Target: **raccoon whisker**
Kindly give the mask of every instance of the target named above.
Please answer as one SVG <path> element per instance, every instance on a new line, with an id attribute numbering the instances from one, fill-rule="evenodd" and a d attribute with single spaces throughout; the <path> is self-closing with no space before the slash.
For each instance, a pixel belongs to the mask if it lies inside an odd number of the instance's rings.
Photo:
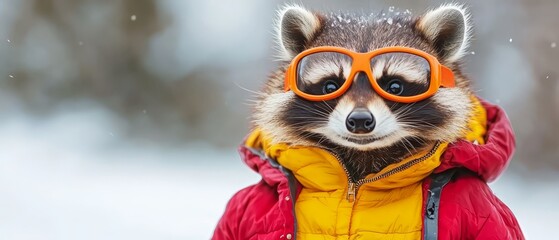
<path id="1" fill-rule="evenodd" d="M 419 120 L 415 119 L 412 115 L 418 111 L 422 110 L 425 107 L 429 104 L 428 102 L 421 106 L 413 111 L 406 110 L 405 113 L 399 112 L 396 114 L 396 118 L 399 122 L 408 124 L 415 128 L 415 127 L 419 127 L 414 123 L 420 123 L 429 124 L 433 127 L 438 127 L 434 125 L 429 123 L 424 120 Z M 432 117 L 436 117 L 438 116 L 434 116 Z"/>
<path id="2" fill-rule="evenodd" d="M 315 117 L 321 117 L 328 120 L 329 116 L 327 113 L 323 112 L 321 112 L 315 109 L 301 108 L 301 109 L 310 112 L 308 113 L 312 113 L 316 115 Z M 308 116 L 307 118 L 309 118 Z"/>
<path id="3" fill-rule="evenodd" d="M 475 95 L 479 95 L 477 94 L 481 92 L 484 90 L 480 88 L 478 89 L 473 89 L 472 87 L 471 92 L 474 93 Z"/>
<path id="4" fill-rule="evenodd" d="M 395 114 L 400 115 L 404 115 L 408 113 L 417 102 L 413 102 L 413 103 L 405 105 L 405 106 L 395 111 Z M 392 110 L 395 107 L 393 106 L 388 107 Z"/>
<path id="5" fill-rule="evenodd" d="M 411 147 L 411 143 L 406 138 L 402 138 L 398 141 L 402 143 L 402 145 L 410 155 L 410 156 L 413 155 L 413 154 L 409 147 L 408 148 L 408 143 Z M 415 151 L 415 148 L 412 147 L 414 151 Z"/>
<path id="6" fill-rule="evenodd" d="M 260 101 L 255 99 L 253 100 L 248 99 L 250 100 L 245 100 L 245 102 L 243 104 L 248 106 L 255 107 L 259 105 L 260 104 L 262 103 Z"/>
<path id="7" fill-rule="evenodd" d="M 310 132 L 305 128 L 298 127 L 294 127 L 296 128 L 293 128 L 294 132 L 297 132 L 293 134 L 299 138 L 299 140 L 303 140 L 309 138 L 309 137 L 314 135 L 314 133 Z"/>
<path id="8" fill-rule="evenodd" d="M 324 108 L 320 106 L 322 105 L 317 105 L 316 107 L 324 111 L 329 112 L 327 111 L 334 112 L 338 112 L 339 114 L 338 110 L 334 109 L 333 109 L 328 105 L 325 103 L 324 104 L 328 107 L 328 109 L 324 109 Z"/>
<path id="9" fill-rule="evenodd" d="M 309 126 L 315 124 L 324 125 L 328 123 L 324 121 L 321 122 L 317 121 L 312 121 L 310 122 L 298 122 L 291 125 L 292 126 L 293 126 L 295 131 L 303 131 L 307 132 L 309 131 L 309 127 L 313 127 L 314 126 Z"/>
<path id="10" fill-rule="evenodd" d="M 330 109 L 328 110 L 335 111 L 335 109 L 334 109 L 329 105 L 327 105 L 329 104 L 325 102 L 327 101 L 322 100 L 322 103 Z"/>
<path id="11" fill-rule="evenodd" d="M 317 145 L 320 145 L 326 140 L 328 139 L 326 137 L 322 135 L 318 141 L 317 140 Z"/>
<path id="12" fill-rule="evenodd" d="M 289 140 L 284 142 L 287 143 L 291 144 L 291 146 L 297 146 L 301 145 L 314 147 L 318 147 L 319 146 L 311 141 L 307 140 L 308 137 L 312 135 L 312 133 L 306 132 L 305 129 L 301 128 L 302 129 L 295 128 L 291 129 L 294 131 L 292 134 L 295 138 Z M 303 132 L 303 134 L 297 133 L 298 132 Z"/>
<path id="13" fill-rule="evenodd" d="M 261 100 L 259 99 L 246 99 L 245 101 L 253 103 L 261 103 Z"/>
<path id="14" fill-rule="evenodd" d="M 297 142 L 309 142 L 305 140 L 314 134 L 310 132 L 306 132 L 304 129 L 300 129 L 302 130 L 298 132 L 304 132 L 301 134 L 296 134 L 297 136 Z M 316 143 L 308 143 L 305 145 L 309 146 L 318 147 L 320 146 L 320 142 L 323 141 L 323 137 L 324 139 L 323 135 Z"/>
<path id="15" fill-rule="evenodd" d="M 444 131 L 445 129 L 423 120 L 414 120 L 409 119 L 405 120 L 401 120 L 401 122 L 400 123 L 406 127 L 411 129 L 422 130 L 422 125 L 426 125 L 432 128 L 436 129 L 440 131 Z"/>
<path id="16" fill-rule="evenodd" d="M 309 127 L 307 126 L 294 126 L 293 129 L 293 135 L 300 136 L 307 133 L 303 133 L 306 132 L 309 130 Z M 309 134 L 307 135 L 311 135 L 313 134 Z"/>
<path id="17" fill-rule="evenodd" d="M 423 123 L 417 122 L 419 123 L 400 123 L 402 124 L 401 126 L 409 129 L 414 130 L 417 132 L 423 132 L 427 129 L 420 127 L 422 126 L 417 126 L 422 124 L 426 125 L 431 128 L 438 131 L 439 132 L 443 132 L 447 130 L 441 127 L 435 126 L 431 124 L 427 123 Z"/>
<path id="18" fill-rule="evenodd" d="M 414 129 L 421 129 L 422 125 L 427 125 L 427 126 L 440 129 L 440 127 L 436 126 L 431 123 L 424 121 L 408 119 L 398 119 L 399 123 L 404 127 Z"/>
<path id="19" fill-rule="evenodd" d="M 299 128 L 298 130 L 308 130 L 308 127 L 312 125 L 320 125 L 325 126 L 329 123 L 327 121 L 321 120 L 311 120 L 309 121 L 304 121 L 298 122 L 291 124 L 291 126 Z M 308 120 L 308 118 L 304 118 L 300 117 L 298 118 Z"/>
<path id="20" fill-rule="evenodd" d="M 412 122 L 407 125 L 408 128 L 411 129 L 416 130 L 419 132 L 425 131 L 425 129 L 420 127 L 422 125 L 420 124 L 426 125 L 438 131 L 439 132 L 443 133 L 448 131 L 448 129 L 442 127 L 436 126 L 430 123 L 423 121 L 415 121 L 417 122 Z M 451 138 L 438 136 L 436 138 L 439 140 L 444 141 L 448 141 L 450 142 L 456 140 Z"/>
<path id="21" fill-rule="evenodd" d="M 430 127 L 435 128 L 439 130 L 443 130 L 443 128 L 435 125 L 426 121 L 420 120 L 409 120 L 407 121 L 401 121 L 408 125 L 408 127 L 415 129 L 421 129 L 422 126 L 420 125 L 426 125 Z"/>
<path id="22" fill-rule="evenodd" d="M 406 106 L 401 110 L 396 111 L 396 113 L 398 116 L 405 117 L 411 115 L 419 110 L 421 110 L 421 108 L 417 109 L 418 110 L 414 109 L 414 107 L 416 103 L 412 103 L 412 104 Z"/>
<path id="23" fill-rule="evenodd" d="M 373 164 L 372 165 L 374 171 L 376 172 L 380 171 L 382 166 L 386 165 L 389 162 L 383 157 L 377 157 L 379 158 L 374 159 L 378 161 L 376 161 L 372 161 Z M 365 170 L 364 168 L 362 171 Z M 381 160 L 379 161 L 377 160 Z"/>
<path id="24" fill-rule="evenodd" d="M 328 121 L 323 119 L 314 119 L 306 117 L 293 117 L 290 119 L 303 119 L 308 121 L 302 121 L 294 123 L 291 126 L 297 127 L 303 129 L 303 127 L 305 127 L 309 125 L 316 124 L 327 125 L 328 123 Z"/>
<path id="25" fill-rule="evenodd" d="M 302 135 L 304 131 L 305 132 L 308 132 L 309 130 L 309 126 L 307 125 L 297 125 L 293 127 L 294 133 L 292 134 L 297 135 Z M 319 127 L 321 126 L 316 126 Z M 308 134 L 311 135 L 313 134 Z"/>
<path id="26" fill-rule="evenodd" d="M 424 138 L 413 134 L 411 134 L 405 137 L 410 138 L 416 140 L 420 143 L 422 144 L 426 144 L 427 142 Z"/>
<path id="27" fill-rule="evenodd" d="M 319 120 L 327 122 L 329 120 L 325 119 L 316 117 L 309 116 L 311 117 L 307 116 L 291 116 L 287 118 L 292 119 L 306 119 L 315 120 Z"/>
<path id="28" fill-rule="evenodd" d="M 318 104 L 314 106 L 317 108 L 313 108 L 309 106 L 307 106 L 297 102 L 294 102 L 294 106 L 296 106 L 309 111 L 313 113 L 315 113 L 323 117 L 328 118 L 329 118 L 329 111 L 338 111 L 329 106 L 325 101 L 321 101 L 330 109 L 326 109 L 322 107 Z"/>
<path id="29" fill-rule="evenodd" d="M 267 94 L 266 93 L 253 90 L 251 90 L 240 85 L 239 83 L 235 82 L 234 83 L 235 85 L 241 89 L 247 91 L 247 92 L 255 94 L 259 96 L 267 96 Z"/>
<path id="30" fill-rule="evenodd" d="M 397 133 L 398 136 L 400 137 L 399 142 L 401 142 L 403 146 L 410 155 L 414 155 L 408 146 L 409 143 L 409 146 L 413 149 L 414 153 L 416 149 L 412 146 L 414 145 L 406 139 L 401 133 Z"/>
<path id="31" fill-rule="evenodd" d="M 326 112 L 321 111 L 318 109 L 303 105 L 299 103 L 295 102 L 294 105 L 295 106 L 300 108 L 304 110 L 306 110 L 312 113 L 314 113 L 320 116 L 327 118 L 329 118 L 329 114 Z"/>
<path id="32" fill-rule="evenodd" d="M 396 115 L 396 117 L 397 121 L 405 123 L 415 123 L 414 121 L 416 120 L 413 114 L 421 110 L 430 103 L 426 103 L 418 108 L 414 109 L 411 107 L 416 103 L 413 103 L 409 105 L 402 111 L 397 111 L 395 115 Z"/>
<path id="33" fill-rule="evenodd" d="M 417 136 L 411 135 L 413 136 L 407 136 L 410 138 L 414 140 L 419 142 L 422 145 L 427 145 L 428 143 L 424 138 Z"/>
<path id="34" fill-rule="evenodd" d="M 327 102 L 323 100 L 322 103 L 328 107 L 330 111 L 335 112 L 336 112 L 341 115 L 344 115 L 337 109 L 333 108 L 327 103 L 325 103 Z"/>
<path id="35" fill-rule="evenodd" d="M 316 110 L 316 109 L 309 107 L 311 106 L 303 105 L 302 103 L 298 102 L 294 101 L 296 102 L 293 102 L 294 106 L 299 106 L 303 108 L 311 109 Z"/>
<path id="36" fill-rule="evenodd" d="M 326 107 L 327 108 L 322 107 L 321 103 L 316 105 L 317 108 L 326 112 L 338 112 L 338 110 L 334 109 L 324 101 L 320 102 L 323 103 Z"/>
<path id="37" fill-rule="evenodd" d="M 415 102 L 405 106 L 405 108 L 404 106 L 405 112 L 402 112 L 398 111 L 398 115 L 400 115 L 400 117 L 404 118 L 417 112 L 421 110 L 430 104 L 433 100 L 431 99 L 429 99 L 422 101 L 423 105 L 418 108 L 415 109 L 411 108 L 419 102 Z M 414 110 L 410 112 L 409 110 Z"/>

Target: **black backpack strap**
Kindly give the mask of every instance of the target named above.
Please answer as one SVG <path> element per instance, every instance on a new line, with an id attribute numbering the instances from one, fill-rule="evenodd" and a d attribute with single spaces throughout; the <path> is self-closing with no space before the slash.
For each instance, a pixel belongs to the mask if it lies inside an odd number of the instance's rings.
<path id="1" fill-rule="evenodd" d="M 297 183 L 295 177 L 292 172 L 288 169 L 281 166 L 280 169 L 288 179 L 288 183 L 290 191 L 290 194 L 292 206 L 292 212 L 293 216 L 294 224 L 293 236 L 292 239 L 296 239 L 297 235 L 297 230 L 298 226 L 295 209 L 295 205 L 297 196 Z"/>
<path id="2" fill-rule="evenodd" d="M 437 174 L 431 174 L 431 182 L 428 190 L 425 211 L 424 224 L 424 240 L 438 240 L 438 217 L 441 194 L 443 188 L 453 177 L 458 169 L 451 169 Z"/>

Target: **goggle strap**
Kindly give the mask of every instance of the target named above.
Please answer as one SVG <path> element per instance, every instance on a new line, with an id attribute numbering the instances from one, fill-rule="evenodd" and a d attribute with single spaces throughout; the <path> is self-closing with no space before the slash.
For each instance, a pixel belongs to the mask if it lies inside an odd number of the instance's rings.
<path id="1" fill-rule="evenodd" d="M 440 65 L 441 85 L 442 86 L 446 88 L 451 88 L 455 87 L 455 82 L 454 75 L 451 69 L 448 68 L 442 65 Z"/>
<path id="2" fill-rule="evenodd" d="M 286 70 L 284 78 L 284 91 L 286 92 L 290 90 L 289 84 L 289 80 L 290 70 L 291 66 Z"/>

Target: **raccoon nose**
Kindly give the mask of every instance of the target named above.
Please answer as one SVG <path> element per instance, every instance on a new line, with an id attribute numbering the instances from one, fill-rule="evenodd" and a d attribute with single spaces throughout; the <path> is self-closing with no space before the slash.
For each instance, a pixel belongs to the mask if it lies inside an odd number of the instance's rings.
<path id="1" fill-rule="evenodd" d="M 376 124 L 375 119 L 371 112 L 366 109 L 362 108 L 357 108 L 352 111 L 348 116 L 346 120 L 346 126 L 349 131 L 353 133 L 360 134 L 370 133 L 374 128 Z"/>

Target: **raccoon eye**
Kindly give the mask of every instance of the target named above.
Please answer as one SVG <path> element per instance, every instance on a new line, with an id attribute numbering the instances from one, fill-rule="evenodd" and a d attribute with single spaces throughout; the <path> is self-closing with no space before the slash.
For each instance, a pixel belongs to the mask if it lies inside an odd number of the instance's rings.
<path id="1" fill-rule="evenodd" d="M 399 79 L 392 79 L 388 84 L 386 89 L 388 93 L 395 95 L 399 95 L 403 92 L 404 88 L 402 81 Z"/>
<path id="2" fill-rule="evenodd" d="M 339 89 L 339 87 L 338 83 L 333 80 L 328 80 L 324 83 L 323 88 L 323 92 L 324 94 L 328 94 L 334 92 Z"/>

